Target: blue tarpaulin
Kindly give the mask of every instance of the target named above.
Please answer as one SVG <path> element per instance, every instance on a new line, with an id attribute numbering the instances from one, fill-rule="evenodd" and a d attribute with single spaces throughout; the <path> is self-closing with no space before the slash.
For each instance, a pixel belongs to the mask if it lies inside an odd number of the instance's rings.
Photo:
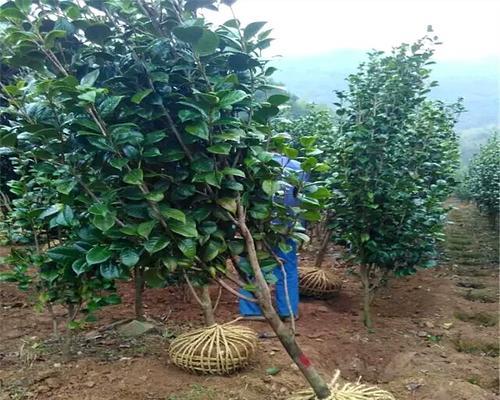
<path id="1" fill-rule="evenodd" d="M 276 255 L 283 260 L 290 303 L 294 316 L 298 316 L 299 295 L 298 282 L 298 264 L 296 243 L 293 240 L 289 239 L 285 242 L 293 248 L 290 252 L 285 253 L 278 248 L 273 249 Z M 286 298 L 285 285 L 285 280 L 281 268 L 277 267 L 273 272 L 277 278 L 276 287 L 276 305 L 279 316 L 288 317 L 290 314 Z M 262 311 L 258 305 L 240 298 L 239 303 L 240 314 L 244 316 L 262 316 Z M 275 155 L 274 159 L 280 163 L 285 169 L 285 174 L 287 173 L 286 169 L 290 169 L 296 171 L 301 171 L 301 179 L 307 181 L 307 175 L 301 170 L 299 162 L 280 155 Z M 283 188 L 284 193 L 283 200 L 284 205 L 291 207 L 297 206 L 299 202 L 294 193 L 294 188 L 289 185 Z M 252 293 L 240 288 L 240 292 L 248 297 L 253 297 Z"/>

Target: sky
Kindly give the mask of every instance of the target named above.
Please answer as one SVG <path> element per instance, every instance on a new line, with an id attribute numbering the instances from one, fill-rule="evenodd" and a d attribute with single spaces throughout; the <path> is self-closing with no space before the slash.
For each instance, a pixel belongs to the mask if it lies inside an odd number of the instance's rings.
<path id="1" fill-rule="evenodd" d="M 427 25 L 432 25 L 443 44 L 436 53 L 436 59 L 461 60 L 474 60 L 493 57 L 500 59 L 500 0 L 238 0 L 233 6 L 236 15 L 244 24 L 255 21 L 268 21 L 269 28 L 273 28 L 274 41 L 267 55 L 272 56 L 278 55 L 287 57 L 304 56 L 329 52 L 339 49 L 354 49 L 369 50 L 373 48 L 385 50 L 402 42 L 415 40 L 425 34 Z M 233 17 L 226 6 L 222 6 L 218 13 L 204 11 L 205 17 L 216 23 L 221 23 Z"/>

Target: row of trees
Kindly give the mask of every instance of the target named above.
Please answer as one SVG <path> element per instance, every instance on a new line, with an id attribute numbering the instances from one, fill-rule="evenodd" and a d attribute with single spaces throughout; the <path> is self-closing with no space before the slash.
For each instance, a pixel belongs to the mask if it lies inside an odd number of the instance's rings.
<path id="1" fill-rule="evenodd" d="M 235 18 L 215 27 L 199 16 L 199 7 L 217 8 L 216 1 L 187 0 L 80 2 L 25 1 L 15 0 L 1 5 L 3 62 L 16 72 L 9 80 L 0 82 L 3 101 L 0 146 L 9 149 L 19 179 L 9 182 L 10 191 L 16 195 L 9 218 L 32 239 L 33 247 L 12 251 L 11 268 L 1 279 L 18 282 L 21 288 L 36 291 L 39 305 L 51 311 L 56 303 L 66 306 L 69 328 L 77 327 L 103 306 L 120 302 L 114 283 L 131 279 L 135 282 L 137 318 L 143 317 L 141 294 L 145 285 L 160 286 L 183 280 L 202 289 L 199 297 L 207 324 L 215 322 L 206 286 L 212 281 L 239 296 L 235 286 L 251 290 L 273 329 L 320 399 L 328 397 L 330 390 L 297 344 L 293 331 L 281 322 L 272 305 L 269 286 L 275 280 L 272 270 L 281 264 L 273 249 L 289 250 L 288 237 L 298 242 L 309 239 L 301 222 L 321 223 L 324 237 L 344 241 L 358 262 L 368 301 L 376 285 L 372 280 L 378 272 L 413 273 L 418 266 L 432 266 L 444 210 L 441 203 L 449 192 L 458 148 L 452 126 L 461 107 L 427 100 L 433 38 L 426 37 L 413 45 L 403 45 L 388 55 L 377 52 L 348 79 L 349 89 L 339 94 L 335 119 L 325 110 L 315 109 L 301 121 L 276 120 L 288 97 L 269 82 L 273 69 L 260 54 L 272 42 L 262 21 L 243 25 Z M 282 205 L 283 185 L 295 186 L 300 204 L 291 211 Z M 279 154 L 298 161 L 311 180 L 308 184 L 275 157 Z M 236 259 L 244 254 L 246 262 Z"/>
<path id="2" fill-rule="evenodd" d="M 498 215 L 500 211 L 500 143 L 498 130 L 494 130 L 491 135 L 488 141 L 471 160 L 467 171 L 463 181 L 463 187 L 465 190 L 465 195 L 469 198 L 473 199 L 480 211 L 487 215 L 494 227 L 498 222 Z"/>
<path id="3" fill-rule="evenodd" d="M 453 128 L 463 108 L 460 100 L 453 104 L 428 99 L 428 93 L 438 83 L 430 80 L 432 58 L 437 37 L 431 35 L 429 34 L 413 44 L 403 44 L 388 54 L 376 51 L 369 54 L 367 62 L 361 64 L 357 72 L 347 77 L 348 89 L 337 93 L 338 100 L 335 115 L 319 107 L 312 107 L 306 115 L 294 120 L 279 120 L 276 124 L 280 128 L 289 130 L 297 143 L 306 135 L 315 135 L 323 153 L 317 157 L 331 168 L 317 176 L 332 193 L 323 212 L 318 228 L 319 248 L 315 265 L 320 267 L 330 240 L 347 245 L 351 260 L 355 261 L 364 291 L 364 323 L 371 329 L 370 304 L 376 291 L 389 277 L 414 274 L 418 269 L 436 266 L 437 242 L 443 238 L 442 229 L 446 213 L 443 202 L 451 193 L 455 184 L 454 176 L 459 162 L 458 138 Z"/>

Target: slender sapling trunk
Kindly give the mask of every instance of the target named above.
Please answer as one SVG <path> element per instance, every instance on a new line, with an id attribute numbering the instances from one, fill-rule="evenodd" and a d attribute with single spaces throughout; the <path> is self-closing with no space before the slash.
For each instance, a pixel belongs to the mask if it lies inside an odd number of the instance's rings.
<path id="1" fill-rule="evenodd" d="M 208 285 L 204 285 L 201 289 L 200 299 L 201 301 L 201 306 L 203 313 L 204 319 L 206 326 L 211 326 L 215 324 L 214 312 L 211 299 Z"/>
<path id="2" fill-rule="evenodd" d="M 255 276 L 255 295 L 266 319 L 274 331 L 287 352 L 304 376 L 314 391 L 318 399 L 325 399 L 330 396 L 330 391 L 326 383 L 318 373 L 307 356 L 303 352 L 296 341 L 294 333 L 282 322 L 272 304 L 271 294 L 267 283 L 261 270 L 257 255 L 256 247 L 251 233 L 246 224 L 245 213 L 240 203 L 238 206 L 238 225 L 245 242 L 249 261 Z"/>
<path id="3" fill-rule="evenodd" d="M 144 272 L 142 266 L 135 266 L 134 269 L 135 296 L 135 318 L 138 320 L 144 320 L 144 307 L 143 302 L 144 280 Z"/>
<path id="4" fill-rule="evenodd" d="M 363 322 L 367 329 L 372 329 L 373 326 L 371 315 L 371 308 L 370 308 L 372 296 L 370 288 L 370 266 L 363 263 L 360 267 L 360 275 L 363 288 Z"/>
<path id="5" fill-rule="evenodd" d="M 331 232 L 330 230 L 326 230 L 322 239 L 320 247 L 315 260 L 315 267 L 317 268 L 321 268 L 321 266 L 325 257 L 330 241 L 331 236 Z"/>

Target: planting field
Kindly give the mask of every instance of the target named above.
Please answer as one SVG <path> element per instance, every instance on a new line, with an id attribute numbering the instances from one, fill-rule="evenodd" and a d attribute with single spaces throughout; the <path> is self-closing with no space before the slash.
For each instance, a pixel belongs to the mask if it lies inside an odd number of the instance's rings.
<path id="1" fill-rule="evenodd" d="M 303 300 L 300 306 L 300 318 L 297 322 L 298 341 L 325 377 L 340 369 L 343 377 L 351 381 L 361 379 L 389 390 L 400 400 L 488 400 L 498 399 L 498 256 L 498 237 L 473 206 L 453 201 L 440 265 L 411 277 L 391 280 L 389 288 L 382 288 L 373 305 L 375 332 L 369 333 L 361 322 L 361 291 L 358 281 L 345 270 L 336 271 L 345 277 L 344 289 L 337 298 L 330 300 Z M 166 353 L 171 339 L 197 321 L 201 324 L 201 314 L 184 288 L 146 289 L 144 297 L 146 312 L 153 329 L 140 336 L 124 338 L 115 322 L 132 318 L 133 288 L 127 284 L 119 288 L 124 302 L 98 312 L 98 322 L 78 333 L 73 345 L 73 359 L 64 362 L 60 355 L 60 342 L 51 336 L 52 325 L 50 317 L 33 309 L 33 299 L 21 294 L 13 284 L 2 284 L 0 294 L 0 399 L 129 400 L 252 400 L 285 399 L 294 390 L 305 386 L 303 379 L 265 322 L 243 322 L 260 333 L 259 348 L 255 361 L 250 367 L 231 377 L 208 377 L 188 374 L 170 364 Z M 224 291 L 216 315 L 219 323 L 237 319 L 237 301 Z M 314 250 L 301 254 L 303 266 L 313 261 Z M 64 317 L 64 309 L 55 309 L 59 316 Z M 2 248 L 3 256 L 10 249 Z M 214 298 L 218 289 L 212 287 Z"/>

